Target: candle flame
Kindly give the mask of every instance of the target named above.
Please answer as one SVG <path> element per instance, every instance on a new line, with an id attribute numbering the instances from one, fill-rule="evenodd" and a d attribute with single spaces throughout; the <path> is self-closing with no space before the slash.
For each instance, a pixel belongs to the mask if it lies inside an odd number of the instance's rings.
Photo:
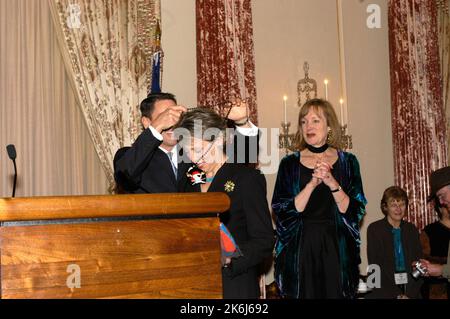
<path id="1" fill-rule="evenodd" d="M 284 102 L 285 100 L 286 102 L 288 98 L 285 94 L 283 97 Z"/>
<path id="2" fill-rule="evenodd" d="M 328 79 L 325 79 L 324 82 L 325 86 L 326 85 L 329 83 Z"/>
<path id="3" fill-rule="evenodd" d="M 341 98 L 339 102 L 341 103 L 339 104 L 343 104 L 344 102 L 345 101 Z"/>

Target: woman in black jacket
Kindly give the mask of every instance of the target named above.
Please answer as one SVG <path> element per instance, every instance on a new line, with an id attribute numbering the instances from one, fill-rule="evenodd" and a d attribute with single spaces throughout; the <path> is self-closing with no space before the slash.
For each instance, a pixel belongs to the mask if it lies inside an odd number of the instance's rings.
<path id="1" fill-rule="evenodd" d="M 408 198 L 406 193 L 402 188 L 395 186 L 385 189 L 381 202 L 381 210 L 386 217 L 369 225 L 367 232 L 367 245 L 368 261 L 370 265 L 377 265 L 380 267 L 381 283 L 380 287 L 375 287 L 371 293 L 367 295 L 367 298 L 381 298 L 385 299 L 402 298 L 421 298 L 420 291 L 423 280 L 414 278 L 411 274 L 412 268 L 412 263 L 422 257 L 422 252 L 419 237 L 419 233 L 417 229 L 413 224 L 403 220 L 408 204 Z"/>
<path id="2" fill-rule="evenodd" d="M 190 159 L 195 165 L 181 181 L 181 192 L 225 192 L 229 197 L 231 202 L 229 211 L 221 214 L 220 219 L 232 235 L 239 249 L 239 253 L 234 257 L 224 259 L 222 274 L 223 294 L 224 298 L 248 298 L 255 299 L 259 297 L 259 287 L 258 278 L 259 267 L 266 257 L 271 257 L 274 244 L 274 233 L 269 208 L 266 197 L 266 180 L 259 170 L 235 163 L 226 155 L 226 121 L 213 111 L 205 108 L 198 108 L 185 113 L 176 127 L 183 129 L 181 144 Z"/>

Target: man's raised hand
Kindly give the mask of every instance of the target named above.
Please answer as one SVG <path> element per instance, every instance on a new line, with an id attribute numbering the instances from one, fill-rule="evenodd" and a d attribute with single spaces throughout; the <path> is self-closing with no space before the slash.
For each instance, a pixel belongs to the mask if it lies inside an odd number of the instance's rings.
<path id="1" fill-rule="evenodd" d="M 183 113 L 187 111 L 187 107 L 176 105 L 178 106 L 172 106 L 168 108 L 163 112 L 156 117 L 152 122 L 152 126 L 159 132 L 161 133 L 166 130 L 170 129 L 172 127 L 179 121 L 180 117 Z"/>

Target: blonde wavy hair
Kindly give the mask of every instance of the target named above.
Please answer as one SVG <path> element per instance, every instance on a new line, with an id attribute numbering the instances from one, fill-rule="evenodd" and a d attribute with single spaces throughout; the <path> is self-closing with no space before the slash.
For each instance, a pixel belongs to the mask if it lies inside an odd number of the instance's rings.
<path id="1" fill-rule="evenodd" d="M 302 128 L 301 121 L 309 112 L 312 108 L 318 115 L 321 109 L 322 111 L 327 125 L 330 129 L 327 140 L 328 145 L 339 150 L 343 149 L 342 148 L 341 143 L 341 127 L 336 114 L 332 105 L 327 100 L 321 99 L 315 98 L 317 99 L 312 99 L 303 104 L 300 110 L 298 120 L 298 129 L 295 136 L 294 140 L 294 144 L 295 148 L 301 151 L 305 149 L 307 144 L 304 139 L 302 132 Z"/>

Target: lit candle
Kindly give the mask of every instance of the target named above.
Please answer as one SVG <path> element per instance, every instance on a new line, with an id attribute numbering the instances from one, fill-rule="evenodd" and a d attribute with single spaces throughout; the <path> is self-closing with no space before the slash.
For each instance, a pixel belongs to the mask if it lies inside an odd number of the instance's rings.
<path id="1" fill-rule="evenodd" d="M 285 95 L 283 96 L 284 106 L 284 123 L 287 123 L 287 101 L 288 97 Z"/>
<path id="2" fill-rule="evenodd" d="M 341 98 L 339 102 L 340 104 L 340 113 L 341 125 L 343 126 L 345 125 L 344 120 L 344 110 L 343 106 L 344 100 Z"/>
<path id="3" fill-rule="evenodd" d="M 328 83 L 329 83 L 328 79 L 326 79 L 324 80 L 325 88 L 325 99 L 328 100 Z"/>

